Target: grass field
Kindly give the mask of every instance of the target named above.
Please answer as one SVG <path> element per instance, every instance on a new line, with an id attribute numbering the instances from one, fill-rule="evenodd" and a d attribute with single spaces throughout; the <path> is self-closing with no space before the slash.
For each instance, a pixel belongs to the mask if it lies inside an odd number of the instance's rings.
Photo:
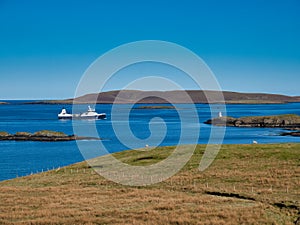
<path id="1" fill-rule="evenodd" d="M 104 179 L 84 162 L 47 172 L 2 182 L 0 182 L 0 224 L 300 224 L 300 144 L 271 144 L 267 145 L 223 145 L 217 157 L 211 166 L 203 172 L 198 171 L 199 163 L 205 149 L 205 145 L 199 145 L 190 161 L 179 173 L 165 181 L 153 185 L 142 187 L 123 186 Z M 173 151 L 173 147 L 163 147 L 148 151 L 125 151 L 114 155 L 122 161 L 134 165 L 149 165 L 157 162 L 165 158 Z"/>

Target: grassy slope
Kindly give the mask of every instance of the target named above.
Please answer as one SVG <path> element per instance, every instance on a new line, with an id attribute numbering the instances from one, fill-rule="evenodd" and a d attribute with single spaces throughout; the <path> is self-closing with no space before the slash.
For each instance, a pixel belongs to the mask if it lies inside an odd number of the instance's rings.
<path id="1" fill-rule="evenodd" d="M 198 166 L 205 147 L 201 145 L 197 147 L 194 155 L 186 166 L 176 175 L 161 183 L 145 187 L 134 187 L 118 185 L 101 177 L 84 163 L 80 163 L 57 170 L 16 179 L 0 183 L 0 223 L 32 224 L 146 224 L 292 224 L 299 216 L 300 202 L 300 144 L 278 144 L 276 145 L 224 145 L 210 168 L 203 172 L 199 172 Z M 148 151 L 125 151 L 114 155 L 128 164 L 141 165 L 150 164 L 166 157 L 174 150 L 171 146 Z"/>

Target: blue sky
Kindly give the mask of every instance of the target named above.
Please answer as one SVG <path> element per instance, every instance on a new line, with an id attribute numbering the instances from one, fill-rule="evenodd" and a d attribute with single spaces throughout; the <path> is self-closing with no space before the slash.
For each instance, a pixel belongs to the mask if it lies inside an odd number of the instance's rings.
<path id="1" fill-rule="evenodd" d="M 277 93 L 291 95 L 300 95 L 300 1 L 296 0 L 278 1 L 274 0 L 264 1 L 259 0 L 245 1 L 239 0 L 217 1 L 213 0 L 209 1 L 160 1 L 156 0 L 148 1 L 100 1 L 31 1 L 0 0 L 0 99 L 54 99 L 68 98 L 73 96 L 77 85 L 84 72 L 92 62 L 107 51 L 118 46 L 129 42 L 141 40 L 162 40 L 176 43 L 190 49 L 201 57 L 213 71 L 223 90 L 247 92 L 258 92 Z M 118 83 L 110 88 L 118 89 Z M 194 88 L 187 84 L 186 88 Z"/>

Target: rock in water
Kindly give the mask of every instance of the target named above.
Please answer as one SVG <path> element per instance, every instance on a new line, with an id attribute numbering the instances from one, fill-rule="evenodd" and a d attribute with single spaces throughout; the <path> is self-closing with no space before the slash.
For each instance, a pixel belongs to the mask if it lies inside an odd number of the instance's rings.
<path id="1" fill-rule="evenodd" d="M 300 116 L 296 115 L 292 115 L 288 114 L 288 115 L 266 116 L 261 116 L 243 117 L 239 118 L 227 117 L 221 117 L 215 118 L 208 120 L 204 123 L 209 124 L 210 124 L 218 126 L 223 126 L 244 127 L 254 127 L 281 128 L 296 129 L 300 128 Z"/>

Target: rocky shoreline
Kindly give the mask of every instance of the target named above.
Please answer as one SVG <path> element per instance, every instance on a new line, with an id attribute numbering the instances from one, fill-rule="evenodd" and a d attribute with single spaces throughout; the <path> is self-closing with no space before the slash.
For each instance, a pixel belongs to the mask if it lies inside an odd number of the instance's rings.
<path id="1" fill-rule="evenodd" d="M 220 117 L 211 119 L 206 121 L 205 124 L 209 124 L 217 126 L 221 126 L 242 127 L 251 127 L 272 128 L 297 129 L 300 129 L 300 116 L 291 114 L 287 114 L 289 115 L 266 116 L 259 116 L 243 117 L 239 118 L 227 117 Z"/>
<path id="2" fill-rule="evenodd" d="M 74 135 L 68 135 L 61 132 L 42 130 L 44 131 L 39 131 L 32 134 L 28 132 L 18 132 L 14 134 L 9 134 L 11 133 L 1 131 L 0 134 L 0 141 L 33 141 L 50 142 L 65 141 L 86 140 L 100 140 L 99 138 L 91 137 L 82 137 Z"/>

